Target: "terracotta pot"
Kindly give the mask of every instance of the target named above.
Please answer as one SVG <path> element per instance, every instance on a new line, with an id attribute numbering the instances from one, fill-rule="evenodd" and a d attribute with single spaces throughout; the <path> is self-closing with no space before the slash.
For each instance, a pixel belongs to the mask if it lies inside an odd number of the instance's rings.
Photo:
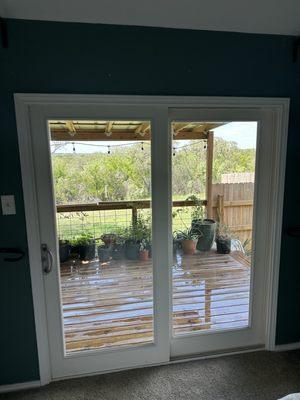
<path id="1" fill-rule="evenodd" d="M 144 251 L 140 251 L 139 254 L 139 259 L 142 261 L 147 261 L 149 258 L 149 250 L 142 250 Z"/>
<path id="2" fill-rule="evenodd" d="M 182 243 L 182 247 L 184 254 L 189 255 L 193 255 L 195 253 L 196 247 L 196 242 L 194 240 L 190 240 L 186 239 L 181 242 Z"/>

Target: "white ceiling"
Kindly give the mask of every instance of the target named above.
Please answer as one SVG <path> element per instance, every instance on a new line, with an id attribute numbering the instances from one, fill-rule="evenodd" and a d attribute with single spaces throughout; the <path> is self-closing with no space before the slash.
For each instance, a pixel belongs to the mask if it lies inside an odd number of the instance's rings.
<path id="1" fill-rule="evenodd" d="M 0 15 L 4 17 L 27 19 L 59 21 L 97 23 L 179 28 L 197 29 L 240 32 L 300 35 L 300 0 L 0 0 Z"/>

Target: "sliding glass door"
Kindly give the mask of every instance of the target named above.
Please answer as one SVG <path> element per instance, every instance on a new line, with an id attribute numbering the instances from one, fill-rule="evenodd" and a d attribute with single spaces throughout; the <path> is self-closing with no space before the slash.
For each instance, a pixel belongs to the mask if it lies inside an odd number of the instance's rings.
<path id="1" fill-rule="evenodd" d="M 264 275 L 263 266 L 257 262 L 257 256 L 263 249 L 255 240 L 255 234 L 264 221 L 255 219 L 257 204 L 257 193 L 260 189 L 257 179 L 258 174 L 257 159 L 257 141 L 261 123 L 259 114 L 248 111 L 234 113 L 219 111 L 190 110 L 178 109 L 171 112 L 169 133 L 172 138 L 172 229 L 173 236 L 172 291 L 172 356 L 202 353 L 246 346 L 263 345 L 263 313 L 259 306 L 263 301 L 263 293 L 258 282 L 254 278 Z"/>
<path id="2" fill-rule="evenodd" d="M 52 168 L 56 208 L 57 231 L 59 242 L 60 268 L 60 282 L 65 350 L 66 355 L 92 350 L 135 346 L 154 342 L 153 315 L 152 215 L 151 200 L 151 121 L 51 120 L 49 124 Z"/>
<path id="3" fill-rule="evenodd" d="M 273 147 L 270 112 L 261 108 L 201 106 L 195 102 L 185 106 L 177 99 L 149 99 L 140 103 L 132 99 L 113 101 L 104 98 L 100 101 L 73 102 L 56 102 L 30 106 L 30 131 L 29 138 L 32 169 L 37 226 L 36 239 L 42 245 L 35 261 L 38 267 L 42 257 L 42 280 L 45 290 L 45 311 L 52 378 L 59 378 L 169 362 L 173 358 L 226 351 L 242 348 L 263 346 L 265 339 L 265 291 L 268 269 L 270 216 L 268 212 L 273 161 L 269 149 Z"/>
<path id="4" fill-rule="evenodd" d="M 156 163 L 157 158 L 166 160 L 165 155 L 169 139 L 164 133 L 166 125 L 160 111 L 143 106 L 81 107 L 50 107 L 46 122 L 37 109 L 34 114 L 32 131 L 38 196 L 40 228 L 46 297 L 49 341 L 52 373 L 55 378 L 72 375 L 105 371 L 169 361 L 168 258 L 165 249 L 169 231 L 167 215 L 168 204 L 164 201 L 166 186 L 161 180 L 160 166 Z"/>

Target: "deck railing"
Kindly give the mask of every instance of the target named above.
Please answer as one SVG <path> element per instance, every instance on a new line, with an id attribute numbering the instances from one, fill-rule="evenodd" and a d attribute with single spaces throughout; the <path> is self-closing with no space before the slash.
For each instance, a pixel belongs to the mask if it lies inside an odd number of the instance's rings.
<path id="1" fill-rule="evenodd" d="M 104 202 L 85 204 L 80 204 L 58 205 L 57 208 L 57 213 L 74 212 L 82 212 L 112 210 L 132 210 L 132 224 L 135 224 L 137 220 L 137 213 L 139 209 L 150 209 L 151 204 L 150 200 L 140 200 L 138 201 L 124 201 L 108 202 Z M 180 200 L 176 201 L 173 201 L 173 208 L 188 207 L 195 206 L 196 202 L 192 200 Z M 203 206 L 206 206 L 207 202 L 205 199 L 200 201 Z"/>
<path id="2" fill-rule="evenodd" d="M 112 227 L 135 225 L 137 222 L 139 211 L 149 210 L 152 203 L 148 200 L 139 200 L 137 201 L 124 201 L 106 202 L 79 204 L 57 205 L 57 217 L 58 233 L 61 238 L 67 238 L 89 230 L 96 235 L 103 233 L 107 230 L 114 228 Z M 177 200 L 173 202 L 173 209 L 192 207 L 196 205 L 196 202 L 192 200 Z M 182 217 L 180 221 L 178 218 L 176 229 L 183 229 L 185 224 Z M 185 215 L 186 223 L 190 224 L 190 215 Z M 207 203 L 206 200 L 201 200 L 201 204 L 205 207 Z M 131 213 L 128 215 L 128 210 Z"/>
<path id="3" fill-rule="evenodd" d="M 139 213 L 150 209 L 152 203 L 148 200 L 139 200 L 135 201 L 123 201 L 77 204 L 57 205 L 57 222 L 59 235 L 62 239 L 71 237 L 85 232 L 89 232 L 98 236 L 103 233 L 110 231 L 115 227 L 124 227 L 136 224 Z M 225 201 L 223 195 L 218 195 L 215 199 L 212 205 L 214 219 L 223 223 L 228 224 L 231 230 L 237 236 L 244 240 L 251 237 L 252 225 L 242 220 L 240 221 L 236 218 L 228 220 L 229 211 L 237 208 L 242 209 L 252 209 L 253 204 L 252 200 L 237 200 Z M 173 230 L 182 229 L 190 226 L 191 218 L 191 211 L 181 214 L 173 220 Z M 189 209 L 197 204 L 192 200 L 175 200 L 172 205 L 174 210 L 181 208 Z M 202 205 L 206 207 L 207 201 L 201 200 Z"/>

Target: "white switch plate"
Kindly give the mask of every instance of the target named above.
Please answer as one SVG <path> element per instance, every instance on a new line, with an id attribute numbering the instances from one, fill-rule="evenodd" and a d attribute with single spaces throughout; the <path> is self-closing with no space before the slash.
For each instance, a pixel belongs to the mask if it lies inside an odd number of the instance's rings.
<path id="1" fill-rule="evenodd" d="M 14 195 L 3 195 L 1 196 L 2 214 L 5 215 L 14 215 L 16 214 L 15 201 Z"/>

